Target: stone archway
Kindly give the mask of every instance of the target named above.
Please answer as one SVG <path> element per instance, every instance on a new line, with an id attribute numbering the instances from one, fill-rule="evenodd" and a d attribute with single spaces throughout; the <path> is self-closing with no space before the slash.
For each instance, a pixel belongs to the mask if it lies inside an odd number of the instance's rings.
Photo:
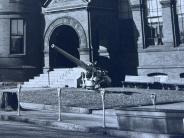
<path id="1" fill-rule="evenodd" d="M 71 27 L 66 25 L 60 25 L 62 26 L 58 26 L 53 32 L 50 38 L 49 45 L 55 44 L 56 45 L 60 48 L 62 49 L 73 56 L 79 59 L 79 50 L 78 52 L 79 44 L 79 39 L 78 35 L 75 30 Z M 68 59 L 59 53 L 55 50 L 51 48 L 50 47 L 49 58 L 50 67 L 53 68 L 72 68 L 77 66 L 76 64 L 72 62 Z"/>
<path id="2" fill-rule="evenodd" d="M 60 26 L 68 26 L 74 29 L 78 36 L 79 40 L 79 48 L 80 52 L 79 50 L 80 57 L 79 57 L 81 60 L 81 55 L 84 54 L 89 55 L 87 56 L 91 56 L 89 54 L 89 49 L 88 42 L 85 31 L 84 30 L 82 26 L 79 21 L 78 21 L 75 19 L 71 17 L 61 17 L 63 18 L 59 18 L 53 21 L 49 26 L 46 31 L 44 39 L 44 61 L 45 67 L 44 65 L 44 70 L 46 70 L 50 69 L 50 47 L 49 49 L 50 45 L 50 40 L 53 33 L 55 29 L 59 27 Z M 87 60 L 89 60 L 88 58 Z"/>

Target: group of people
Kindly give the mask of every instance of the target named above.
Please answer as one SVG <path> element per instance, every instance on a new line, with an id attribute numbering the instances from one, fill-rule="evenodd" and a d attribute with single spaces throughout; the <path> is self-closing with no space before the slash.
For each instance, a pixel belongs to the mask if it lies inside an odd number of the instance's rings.
<path id="1" fill-rule="evenodd" d="M 97 72 L 85 71 L 87 72 L 82 72 L 81 74 L 82 88 L 91 89 L 97 89 L 107 87 L 109 87 L 111 83 L 111 78 L 108 76 L 106 71 L 100 70 L 95 71 Z"/>

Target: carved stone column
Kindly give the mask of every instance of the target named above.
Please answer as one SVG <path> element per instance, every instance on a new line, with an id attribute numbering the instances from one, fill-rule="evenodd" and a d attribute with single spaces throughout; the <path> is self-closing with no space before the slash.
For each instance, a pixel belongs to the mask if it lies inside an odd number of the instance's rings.
<path id="1" fill-rule="evenodd" d="M 49 71 L 50 69 L 49 56 L 49 52 L 50 51 L 44 53 L 44 65 L 43 72 L 45 73 Z"/>

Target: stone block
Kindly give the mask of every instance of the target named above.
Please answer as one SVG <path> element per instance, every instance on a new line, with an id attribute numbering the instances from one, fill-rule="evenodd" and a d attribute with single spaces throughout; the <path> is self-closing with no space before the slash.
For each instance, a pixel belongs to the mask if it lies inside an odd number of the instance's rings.
<path id="1" fill-rule="evenodd" d="M 128 109 L 126 108 L 124 109 L 118 110 L 117 113 L 118 121 L 120 130 L 125 131 L 132 131 L 149 133 L 164 134 L 184 134 L 183 121 L 184 115 L 184 111 L 175 110 L 163 109 L 157 109 L 137 108 L 132 108 Z"/>

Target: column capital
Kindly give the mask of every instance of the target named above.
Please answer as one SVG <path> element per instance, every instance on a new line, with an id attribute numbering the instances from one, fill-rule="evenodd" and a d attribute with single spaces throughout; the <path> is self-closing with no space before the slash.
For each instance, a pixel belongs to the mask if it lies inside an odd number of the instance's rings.
<path id="1" fill-rule="evenodd" d="M 84 54 L 89 53 L 90 49 L 88 48 L 78 48 L 78 50 L 80 54 Z"/>
<path id="2" fill-rule="evenodd" d="M 85 61 L 83 62 L 89 63 L 90 59 L 90 49 L 88 48 L 78 48 L 78 49 L 80 56 L 80 60 Z"/>

